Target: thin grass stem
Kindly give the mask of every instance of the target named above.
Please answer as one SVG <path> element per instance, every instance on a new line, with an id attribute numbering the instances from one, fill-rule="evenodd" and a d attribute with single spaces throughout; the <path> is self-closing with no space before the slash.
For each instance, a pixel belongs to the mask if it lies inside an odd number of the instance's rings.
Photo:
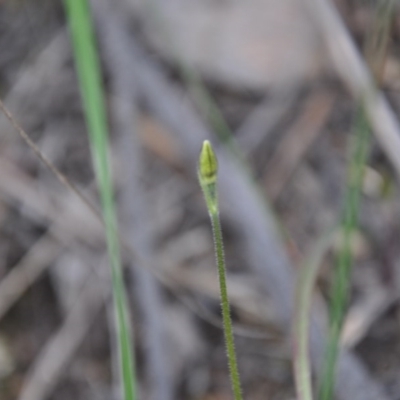
<path id="1" fill-rule="evenodd" d="M 125 400 L 134 400 L 136 396 L 136 385 L 134 365 L 131 344 L 131 336 L 128 305 L 123 278 L 117 229 L 117 222 L 114 204 L 108 149 L 108 129 L 100 69 L 100 65 L 94 39 L 94 35 L 89 7 L 87 0 L 65 0 L 64 3 L 70 28 L 78 76 L 88 130 L 95 170 L 100 192 L 104 222 L 106 229 L 107 246 L 110 259 L 115 314 L 117 331 L 117 343 Z"/>
<path id="2" fill-rule="evenodd" d="M 309 256 L 300 270 L 296 287 L 296 294 L 295 313 L 293 327 L 293 363 L 296 391 L 299 400 L 313 400 L 310 358 L 309 353 L 309 337 L 310 313 L 313 293 L 320 265 L 322 260 L 333 240 L 333 236 L 337 230 L 335 226 L 335 229 L 331 229 L 318 240 L 310 256 Z"/>
<path id="3" fill-rule="evenodd" d="M 320 400 L 331 400 L 333 396 L 335 383 L 335 371 L 338 357 L 340 336 L 348 297 L 352 260 L 351 249 L 351 240 L 358 223 L 358 213 L 363 173 L 367 157 L 369 143 L 370 129 L 364 105 L 365 98 L 361 99 L 355 122 L 355 137 L 354 152 L 350 161 L 344 211 L 342 223 L 343 239 L 343 245 L 338 255 L 332 288 L 330 310 L 330 323 L 328 340 L 320 391 Z M 395 0 L 384 0 L 376 3 L 375 14 L 372 28 L 367 38 L 365 51 L 372 74 L 377 85 L 380 83 L 387 50 L 394 9 Z M 365 93 L 364 96 L 374 96 L 374 93 Z"/>
<path id="4" fill-rule="evenodd" d="M 365 111 L 361 104 L 357 113 L 355 125 L 354 152 L 351 158 L 348 174 L 348 180 L 342 224 L 342 246 L 337 258 L 337 264 L 335 269 L 331 293 L 330 314 L 330 322 L 325 361 L 321 383 L 320 396 L 320 400 L 332 400 L 335 381 L 335 372 L 338 356 L 340 335 L 343 323 L 348 296 L 352 261 L 351 246 L 352 236 L 357 227 L 361 188 L 362 184 L 364 169 L 367 157 L 369 145 L 370 130 Z"/>

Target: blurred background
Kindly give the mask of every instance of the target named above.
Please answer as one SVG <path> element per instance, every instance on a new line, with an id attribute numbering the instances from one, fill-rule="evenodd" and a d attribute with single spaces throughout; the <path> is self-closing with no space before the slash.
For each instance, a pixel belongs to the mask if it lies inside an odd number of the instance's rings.
<path id="1" fill-rule="evenodd" d="M 296 274 L 324 235 L 341 221 L 355 120 L 362 96 L 377 89 L 377 97 L 366 101 L 366 115 L 371 127 L 367 164 L 364 168 L 359 224 L 350 242 L 353 265 L 337 380 L 337 399 L 400 399 L 399 216 L 400 132 L 396 116 L 400 108 L 400 11 L 394 2 L 365 0 L 91 0 L 102 67 L 111 136 L 110 147 L 121 234 L 128 248 L 123 253 L 132 317 L 140 399 L 162 400 L 179 399 L 223 400 L 231 398 L 219 309 L 219 296 L 210 225 L 196 174 L 198 152 L 205 138 L 214 143 L 220 164 L 220 202 L 239 367 L 246 399 L 294 400 L 291 337 Z M 1 111 L 0 122 L 0 394 L 1 400 L 119 399 L 109 272 L 103 229 L 86 205 L 45 167 Z M 4 0 L 0 2 L 0 95 L 9 110 L 40 150 L 95 204 L 99 203 L 69 35 L 62 2 L 46 0 Z M 335 259 L 343 244 L 338 234 L 321 260 L 312 319 L 311 359 L 316 372 L 323 357 L 327 306 Z M 390 14 L 381 13 L 387 3 L 392 7 Z"/>

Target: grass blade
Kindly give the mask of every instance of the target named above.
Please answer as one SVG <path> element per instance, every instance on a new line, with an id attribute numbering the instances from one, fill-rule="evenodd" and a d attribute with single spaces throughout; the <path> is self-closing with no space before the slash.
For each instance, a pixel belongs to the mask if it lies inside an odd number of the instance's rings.
<path id="1" fill-rule="evenodd" d="M 358 221 L 358 213 L 363 175 L 365 165 L 369 146 L 370 128 L 365 112 L 364 107 L 360 106 L 357 114 L 355 123 L 354 152 L 352 155 L 348 173 L 348 178 L 346 196 L 342 222 L 341 226 L 342 230 L 342 247 L 337 258 L 332 287 L 331 291 L 330 316 L 330 322 L 325 362 L 323 371 L 320 395 L 320 400 L 331 400 L 333 396 L 334 385 L 335 381 L 335 372 L 339 349 L 339 340 L 347 303 L 352 262 L 351 249 L 351 238 L 357 227 Z"/>
<path id="2" fill-rule="evenodd" d="M 331 295 L 329 334 L 320 392 L 320 400 L 332 400 L 335 382 L 335 372 L 339 349 L 339 341 L 347 302 L 352 261 L 351 250 L 351 238 L 358 225 L 358 213 L 363 174 L 367 156 L 369 144 L 370 128 L 365 108 L 363 103 L 367 96 L 374 96 L 374 93 L 364 93 L 365 98 L 361 99 L 355 122 L 355 135 L 354 152 L 350 161 L 346 195 L 342 222 L 343 240 L 343 245 L 338 255 Z M 394 8 L 394 0 L 384 0 L 376 4 L 374 21 L 371 31 L 367 38 L 366 47 L 366 53 L 376 84 L 380 82 L 385 60 Z"/>
<path id="3" fill-rule="evenodd" d="M 125 400 L 134 400 L 136 396 L 136 383 L 129 325 L 127 300 L 124 286 L 117 230 L 117 226 L 110 169 L 108 149 L 108 129 L 100 69 L 94 38 L 91 16 L 87 0 L 66 0 L 64 2 L 71 33 L 74 53 L 89 135 L 94 166 L 99 188 L 106 231 L 107 244 L 110 260 L 112 276 L 113 293 L 117 330 L 119 356 Z"/>
<path id="4" fill-rule="evenodd" d="M 299 400 L 313 400 L 312 392 L 311 371 L 309 352 L 309 338 L 310 312 L 313 292 L 318 274 L 319 267 L 323 258 L 332 242 L 336 229 L 332 229 L 324 235 L 318 240 L 312 253 L 307 259 L 300 271 L 296 287 L 296 293 L 295 314 L 293 328 L 293 363 L 296 391 Z"/>

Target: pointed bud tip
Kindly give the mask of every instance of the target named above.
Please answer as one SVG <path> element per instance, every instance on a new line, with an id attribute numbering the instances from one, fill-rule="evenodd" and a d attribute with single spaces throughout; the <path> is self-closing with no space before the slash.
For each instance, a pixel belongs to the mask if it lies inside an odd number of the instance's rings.
<path id="1" fill-rule="evenodd" d="M 214 183 L 217 178 L 217 170 L 218 168 L 217 159 L 211 144 L 207 139 L 203 143 L 199 159 L 199 174 L 201 179 L 207 184 Z"/>

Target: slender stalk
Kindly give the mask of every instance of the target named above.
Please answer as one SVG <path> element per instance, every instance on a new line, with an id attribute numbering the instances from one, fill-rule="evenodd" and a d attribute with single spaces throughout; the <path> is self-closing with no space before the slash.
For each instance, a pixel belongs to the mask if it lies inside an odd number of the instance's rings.
<path id="1" fill-rule="evenodd" d="M 226 279 L 226 270 L 222 234 L 219 216 L 219 209 L 217 191 L 217 160 L 211 145 L 208 141 L 204 141 L 200 156 L 198 173 L 199 181 L 203 191 L 211 221 L 213 231 L 213 235 L 216 259 L 218 271 L 221 300 L 222 317 L 223 321 L 225 342 L 232 388 L 235 400 L 242 400 L 242 393 L 236 355 L 228 294 Z"/>
<path id="2" fill-rule="evenodd" d="M 337 257 L 337 265 L 335 269 L 331 298 L 330 311 L 330 323 L 327 348 L 320 392 L 320 400 L 332 400 L 335 381 L 335 372 L 339 349 L 340 334 L 343 323 L 348 296 L 351 268 L 352 264 L 351 247 L 351 239 L 353 234 L 356 229 L 358 221 L 358 213 L 363 173 L 368 151 L 370 130 L 369 126 L 363 106 L 360 106 L 356 119 L 355 130 L 355 145 L 349 168 L 348 175 L 347 189 L 342 223 L 343 241 L 342 239 L 343 246 Z"/>
<path id="3" fill-rule="evenodd" d="M 113 291 L 114 307 L 117 331 L 117 342 L 125 400 L 134 400 L 136 396 L 136 388 L 135 373 L 131 343 L 131 336 L 129 320 L 128 305 L 123 278 L 117 230 L 117 223 L 114 203 L 108 151 L 108 130 L 99 62 L 94 39 L 94 35 L 89 7 L 87 0 L 65 0 L 64 2 L 71 33 L 73 47 L 89 136 L 96 175 L 99 187 L 106 233 L 108 251 L 110 259 Z"/>
<path id="4" fill-rule="evenodd" d="M 297 396 L 299 400 L 313 400 L 310 359 L 309 352 L 309 336 L 310 314 L 313 293 L 321 261 L 326 253 L 333 240 L 333 234 L 337 232 L 336 226 L 335 229 L 331 229 L 318 240 L 312 252 L 300 270 L 296 287 L 296 295 L 295 314 L 293 328 L 293 365 Z"/>
<path id="5" fill-rule="evenodd" d="M 358 224 L 358 212 L 363 173 L 368 151 L 370 129 L 363 103 L 367 96 L 374 96 L 374 93 L 364 93 L 364 99 L 361 99 L 355 125 L 355 139 L 354 152 L 349 166 L 347 189 L 342 223 L 343 237 L 343 246 L 338 256 L 332 289 L 330 311 L 330 327 L 320 391 L 320 400 L 332 400 L 335 382 L 335 372 L 339 349 L 339 341 L 347 302 L 352 261 L 350 244 L 352 235 Z M 371 31 L 367 38 L 365 53 L 376 84 L 380 83 L 387 50 L 394 13 L 395 0 L 383 0 L 375 4 L 375 15 Z"/>

